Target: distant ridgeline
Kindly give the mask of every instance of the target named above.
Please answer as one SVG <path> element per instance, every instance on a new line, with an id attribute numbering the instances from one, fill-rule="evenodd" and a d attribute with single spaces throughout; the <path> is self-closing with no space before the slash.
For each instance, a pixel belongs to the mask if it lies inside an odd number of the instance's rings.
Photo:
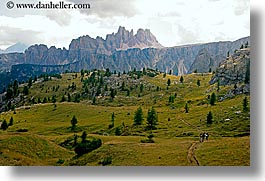
<path id="1" fill-rule="evenodd" d="M 199 44 L 171 47 L 164 47 L 157 41 L 155 36 L 148 30 L 139 29 L 136 34 L 127 30 L 123 27 L 119 27 L 118 32 L 106 35 L 106 39 L 99 37 L 95 39 L 88 36 L 83 36 L 72 40 L 68 50 L 64 48 L 57 48 L 53 46 L 49 48 L 44 44 L 30 46 L 24 53 L 14 53 L 0 54 L 0 79 L 1 83 L 0 88 L 1 93 L 3 89 L 12 80 L 24 81 L 31 77 L 37 76 L 43 74 L 49 74 L 62 73 L 67 71 L 72 72 L 78 72 L 82 69 L 92 70 L 93 69 L 101 69 L 105 70 L 108 68 L 112 71 L 123 72 L 127 72 L 135 69 L 140 70 L 144 67 L 158 70 L 162 72 L 171 72 L 175 75 L 181 75 L 196 72 L 206 72 L 213 71 L 218 67 L 220 63 L 224 61 L 229 54 L 232 55 L 237 50 L 250 44 L 250 37 L 246 37 L 232 42 L 228 41 Z"/>

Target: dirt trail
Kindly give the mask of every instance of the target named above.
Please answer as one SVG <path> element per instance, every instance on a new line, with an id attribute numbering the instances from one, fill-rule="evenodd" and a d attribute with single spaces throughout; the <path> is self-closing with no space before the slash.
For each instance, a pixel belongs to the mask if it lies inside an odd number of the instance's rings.
<path id="1" fill-rule="evenodd" d="M 196 147 L 199 142 L 193 142 L 191 146 L 189 147 L 188 152 L 187 158 L 189 163 L 192 164 L 192 163 L 196 163 L 197 166 L 200 166 L 199 162 L 195 156 L 194 152 L 195 152 Z"/>
<path id="2" fill-rule="evenodd" d="M 195 158 L 195 154 L 194 153 L 197 145 L 201 143 L 199 142 L 193 142 L 191 146 L 189 147 L 187 157 L 189 163 L 191 164 L 196 163 L 197 166 L 200 166 L 200 164 L 196 157 Z M 197 127 L 191 124 L 185 120 L 181 119 L 181 121 L 199 131 L 203 131 L 201 130 Z"/>

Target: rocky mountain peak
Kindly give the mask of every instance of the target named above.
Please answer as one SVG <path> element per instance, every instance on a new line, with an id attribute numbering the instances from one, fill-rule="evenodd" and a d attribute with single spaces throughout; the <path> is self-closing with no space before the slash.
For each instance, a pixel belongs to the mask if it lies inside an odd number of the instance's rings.
<path id="1" fill-rule="evenodd" d="M 142 49 L 147 48 L 162 48 L 163 46 L 157 41 L 155 36 L 148 29 L 144 30 L 143 29 L 139 29 L 135 35 L 133 34 L 133 30 L 129 31 L 125 27 L 119 26 L 118 31 L 115 33 L 110 34 L 106 35 L 106 40 L 102 39 L 104 38 L 98 37 L 96 39 L 89 37 L 91 36 L 86 35 L 73 40 L 72 41 L 69 47 L 69 58 L 70 62 L 74 62 L 80 58 L 78 57 L 83 57 L 87 55 L 88 54 L 96 54 L 111 55 L 117 50 L 125 50 L 134 48 L 138 48 Z"/>

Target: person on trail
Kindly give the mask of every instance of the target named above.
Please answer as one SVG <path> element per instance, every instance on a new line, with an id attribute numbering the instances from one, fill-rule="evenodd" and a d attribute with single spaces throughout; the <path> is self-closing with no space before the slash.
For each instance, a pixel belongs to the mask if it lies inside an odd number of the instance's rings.
<path id="1" fill-rule="evenodd" d="M 200 142 L 203 142 L 204 140 L 204 133 L 201 133 L 200 136 Z"/>
<path id="2" fill-rule="evenodd" d="M 209 134 L 207 133 L 209 132 L 205 132 L 204 135 L 205 139 L 208 141 Z"/>

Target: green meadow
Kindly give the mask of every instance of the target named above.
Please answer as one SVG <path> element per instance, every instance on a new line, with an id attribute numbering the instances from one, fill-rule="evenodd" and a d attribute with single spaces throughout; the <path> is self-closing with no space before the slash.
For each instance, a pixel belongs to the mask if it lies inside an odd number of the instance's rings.
<path id="1" fill-rule="evenodd" d="M 243 111 L 243 100 L 246 96 L 249 102 L 250 96 L 242 94 L 218 101 L 220 97 L 224 97 L 229 91 L 234 89 L 234 85 L 220 86 L 217 92 L 217 84 L 209 85 L 212 73 L 183 75 L 184 81 L 180 83 L 180 76 L 158 74 L 154 77 L 145 75 L 138 79 L 130 76 L 121 75 L 119 85 L 125 82 L 126 91 L 118 89 L 117 93 L 112 100 L 108 93 L 97 96 L 94 103 L 91 97 L 81 93 L 84 89 L 82 81 L 90 77 L 89 73 L 84 75 L 72 73 L 62 74 L 60 79 L 56 78 L 46 81 L 36 81 L 29 90 L 29 94 L 25 96 L 15 109 L 0 113 L 0 119 L 9 121 L 12 116 L 15 122 L 5 130 L 0 130 L 0 165 L 50 165 L 65 166 L 74 165 L 101 166 L 104 160 L 112 160 L 105 165 L 114 166 L 197 166 L 250 166 L 250 111 Z M 96 149 L 80 156 L 76 155 L 73 147 L 68 145 L 73 142 L 73 137 L 77 134 L 77 142 L 81 142 L 81 136 L 84 131 L 88 134 L 87 139 L 98 138 L 102 140 L 102 145 Z M 157 124 L 153 130 L 147 129 L 147 111 L 152 107 L 156 110 L 158 118 Z M 143 125 L 134 125 L 134 118 L 135 112 L 140 105 L 143 111 Z M 81 94 L 80 100 L 75 102 L 71 101 L 61 101 L 63 94 L 66 98 L 69 93 L 73 98 L 77 93 Z M 209 141 L 199 142 L 199 133 L 209 132 Z M 214 92 L 218 98 L 214 105 L 210 105 L 208 96 Z M 76 129 L 71 129 L 71 120 L 74 115 L 77 119 Z M 211 110 L 213 117 L 211 124 L 207 124 L 207 115 Z M 46 98 L 51 100 L 54 95 L 56 101 L 43 103 L 42 99 Z M 113 127 L 109 127 L 113 112 L 115 116 Z M 153 137 L 151 143 L 144 142 L 151 133 Z M 114 79 L 106 83 L 108 88 L 112 86 Z M 72 84 L 76 86 L 75 91 L 69 88 Z M 23 92 L 23 86 L 19 86 L 20 91 Z M 173 101 L 169 101 L 170 96 L 174 97 Z M 36 103 L 32 103 L 32 98 L 36 99 Z M 188 111 L 184 108 L 187 103 Z M 144 85 L 140 91 L 140 84 Z M 199 79 L 201 85 L 197 84 Z M 167 84 L 170 78 L 170 85 Z"/>

